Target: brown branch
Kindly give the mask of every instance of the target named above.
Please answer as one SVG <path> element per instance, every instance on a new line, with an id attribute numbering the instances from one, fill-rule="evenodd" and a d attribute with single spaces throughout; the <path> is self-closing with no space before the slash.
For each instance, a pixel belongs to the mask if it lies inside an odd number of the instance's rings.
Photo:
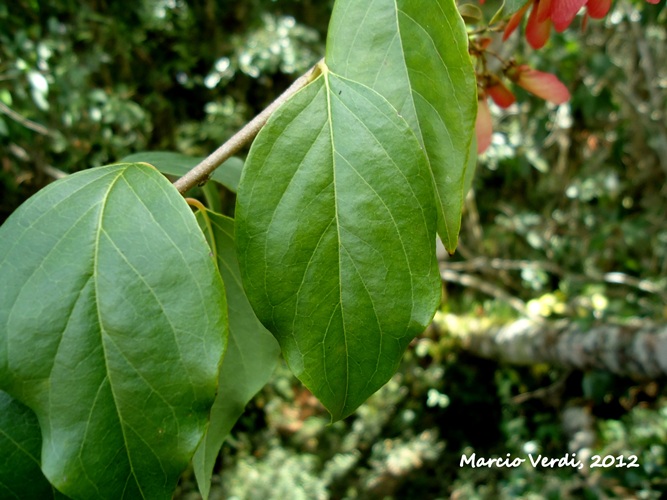
<path id="1" fill-rule="evenodd" d="M 252 140 L 266 123 L 273 112 L 295 94 L 320 75 L 320 66 L 323 60 L 300 77 L 281 95 L 258 115 L 227 141 L 186 174 L 174 182 L 174 185 L 182 195 L 190 189 L 207 181 L 213 171 Z"/>
<path id="2" fill-rule="evenodd" d="M 462 345 L 465 350 L 477 356 L 514 364 L 527 365 L 546 363 L 573 369 L 585 370 L 594 368 L 607 370 L 618 375 L 649 379 L 667 376 L 667 325 L 644 324 L 640 325 L 627 325 L 607 324 L 585 327 L 571 323 L 558 323 L 522 319 L 506 325 L 473 329 L 473 332 L 463 337 Z"/>

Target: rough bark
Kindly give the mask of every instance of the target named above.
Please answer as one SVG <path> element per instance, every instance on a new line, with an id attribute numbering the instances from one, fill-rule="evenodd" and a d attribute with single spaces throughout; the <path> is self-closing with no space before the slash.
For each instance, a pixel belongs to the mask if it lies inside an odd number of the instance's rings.
<path id="1" fill-rule="evenodd" d="M 594 368 L 604 369 L 616 374 L 636 378 L 655 379 L 667 375 L 667 324 L 637 326 L 608 324 L 585 327 L 571 323 L 563 325 L 524 319 L 506 325 L 473 331 L 462 339 L 463 348 L 477 356 L 514 364 L 525 364 L 547 363 L 582 370 Z"/>

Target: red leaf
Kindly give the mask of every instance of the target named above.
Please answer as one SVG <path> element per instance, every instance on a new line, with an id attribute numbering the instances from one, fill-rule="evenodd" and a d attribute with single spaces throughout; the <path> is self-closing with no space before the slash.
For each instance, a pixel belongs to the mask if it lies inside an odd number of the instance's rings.
<path id="1" fill-rule="evenodd" d="M 545 21 L 546 19 L 550 17 L 552 9 L 553 4 L 553 0 L 540 0 L 538 5 L 537 14 L 537 19 L 541 22 Z"/>
<path id="2" fill-rule="evenodd" d="M 538 18 L 539 6 L 539 2 L 533 6 L 526 27 L 526 38 L 533 49 L 538 49 L 544 46 L 549 37 L 552 21 L 549 19 L 545 19 L 544 21 L 540 22 Z"/>
<path id="3" fill-rule="evenodd" d="M 532 0 L 529 0 L 523 7 L 513 14 L 505 28 L 503 36 L 503 41 L 507 39 L 515 30 L 518 26 L 522 18 L 527 10 L 532 4 Z"/>
<path id="4" fill-rule="evenodd" d="M 587 12 L 590 17 L 596 19 L 601 19 L 605 17 L 610 9 L 611 5 L 611 0 L 588 0 L 587 7 Z"/>
<path id="5" fill-rule="evenodd" d="M 478 45 L 481 50 L 485 50 L 489 47 L 493 40 L 489 37 L 485 37 L 478 39 Z"/>
<path id="6" fill-rule="evenodd" d="M 516 100 L 514 95 L 502 82 L 498 80 L 488 87 L 486 89 L 487 94 L 491 97 L 496 104 L 502 108 L 506 108 L 512 105 Z"/>
<path id="7" fill-rule="evenodd" d="M 553 22 L 555 29 L 559 32 L 564 31 L 571 23 L 582 6 L 586 4 L 586 0 L 553 0 L 551 8 L 551 19 Z"/>
<path id="8" fill-rule="evenodd" d="M 518 85 L 537 96 L 555 104 L 561 104 L 570 99 L 570 93 L 566 87 L 555 75 L 533 69 L 525 65 L 517 67 L 514 78 Z"/>

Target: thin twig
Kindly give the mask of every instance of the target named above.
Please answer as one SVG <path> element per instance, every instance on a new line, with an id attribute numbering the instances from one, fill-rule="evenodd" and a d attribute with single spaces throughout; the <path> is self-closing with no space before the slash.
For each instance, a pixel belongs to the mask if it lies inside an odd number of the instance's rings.
<path id="1" fill-rule="evenodd" d="M 42 135 L 49 136 L 53 135 L 51 131 L 42 125 L 35 122 L 24 117 L 4 104 L 5 103 L 0 102 L 0 113 L 4 114 L 13 120 L 27 128 Z"/>
<path id="2" fill-rule="evenodd" d="M 574 370 L 568 369 L 555 382 L 548 386 L 539 388 L 537 390 L 521 393 L 511 398 L 512 403 L 519 405 L 523 404 L 527 401 L 533 399 L 539 399 L 551 405 L 554 403 L 559 402 L 566 384 L 568 378 Z"/>
<path id="3" fill-rule="evenodd" d="M 467 215 L 466 220 L 466 224 L 469 229 L 471 239 L 470 244 L 475 247 L 481 246 L 483 239 L 483 229 L 480 220 L 479 212 L 477 206 L 475 193 L 474 189 L 470 189 L 465 197 L 464 202 L 465 210 Z"/>
<path id="4" fill-rule="evenodd" d="M 57 180 L 60 179 L 67 177 L 69 174 L 65 172 L 50 165 L 46 164 L 47 165 L 42 166 L 42 171 L 51 177 Z"/>
<path id="5" fill-rule="evenodd" d="M 511 295 L 501 288 L 491 283 L 472 275 L 455 272 L 441 267 L 440 274 L 443 281 L 457 283 L 463 286 L 476 289 L 499 300 L 504 301 L 523 316 L 532 317 L 524 302 L 520 299 Z"/>
<path id="6" fill-rule="evenodd" d="M 496 258 L 476 257 L 466 261 L 454 262 L 442 262 L 442 265 L 447 269 L 455 271 L 472 271 L 487 270 L 487 269 L 508 271 L 515 270 L 541 270 L 552 273 L 559 274 L 563 274 L 563 271 L 555 264 L 548 262 L 521 260 L 513 260 Z"/>
<path id="7" fill-rule="evenodd" d="M 320 73 L 319 65 L 321 61 L 299 78 L 282 94 L 258 115 L 227 141 L 186 174 L 175 181 L 174 185 L 181 194 L 198 185 L 207 181 L 212 172 L 254 138 L 265 124 L 273 112 L 295 94 L 316 78 Z"/>
<path id="8" fill-rule="evenodd" d="M 665 290 L 664 282 L 660 283 L 655 283 L 646 279 L 641 279 L 619 272 L 609 272 L 602 275 L 601 279 L 606 282 L 612 284 L 620 284 L 636 288 L 642 291 L 658 295 L 667 303 L 667 290 Z"/>
<path id="9" fill-rule="evenodd" d="M 620 272 L 612 272 L 602 273 L 594 271 L 589 271 L 583 275 L 565 271 L 555 264 L 548 262 L 521 260 L 514 260 L 495 258 L 475 257 L 465 261 L 450 262 L 440 259 L 441 268 L 458 273 L 463 272 L 506 271 L 533 270 L 548 272 L 559 276 L 567 275 L 569 279 L 587 282 L 593 281 L 628 286 L 649 293 L 657 295 L 667 302 L 667 292 L 664 281 L 655 282 L 648 279 L 637 278 Z"/>

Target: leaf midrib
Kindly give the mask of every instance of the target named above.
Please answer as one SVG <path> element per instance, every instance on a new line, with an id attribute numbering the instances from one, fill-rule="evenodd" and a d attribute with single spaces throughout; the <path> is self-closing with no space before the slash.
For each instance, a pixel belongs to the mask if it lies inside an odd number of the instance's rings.
<path id="1" fill-rule="evenodd" d="M 391 211 L 380 194 L 375 189 L 348 159 L 338 153 L 373 193 L 382 204 L 393 224 L 399 239 L 407 267 L 409 271 L 411 288 L 411 318 L 415 308 L 414 293 L 414 272 L 413 274 L 411 263 L 401 231 Z M 405 174 L 394 160 L 389 152 L 373 132 L 366 125 L 363 121 L 359 120 L 361 124 L 368 132 L 382 150 L 387 158 L 390 159 L 395 169 L 401 176 L 405 180 L 405 184 L 409 187 L 414 199 L 418 199 L 417 195 L 414 191 L 412 184 L 407 178 Z M 419 206 L 424 226 L 428 226 L 423 206 Z M 373 303 L 376 320 L 382 335 L 382 331 L 379 319 Z M 354 116 L 354 113 L 343 101 L 339 99 L 340 103 Z M 371 103 L 379 113 L 383 112 L 372 103 Z M 378 93 L 369 87 L 363 86 L 373 92 Z M 407 131 L 412 132 L 408 124 Z M 378 354 L 378 363 L 379 365 L 380 354 Z M 406 330 L 410 327 L 407 323 Z M 368 290 L 364 282 L 364 287 Z M 373 296 L 369 292 L 369 297 Z M 424 155 L 427 160 L 428 158 Z"/>
<path id="2" fill-rule="evenodd" d="M 27 227 L 23 228 L 23 233 L 21 237 L 14 240 L 12 245 L 7 250 L 5 256 L 9 255 L 17 245 L 23 241 L 23 238 L 28 232 L 32 228 L 44 217 L 51 213 L 71 196 L 87 188 L 93 183 L 100 181 L 104 176 L 94 179 L 82 185 L 68 196 L 57 202 L 50 211 L 46 211 L 30 222 Z M 12 304 L 8 309 L 8 313 L 5 326 L 9 325 L 15 310 L 15 306 L 22 294 L 24 289 L 41 267 L 41 265 L 32 270 L 31 274 L 25 279 L 17 293 Z M 10 354 L 11 344 L 11 339 L 8 335 L 6 342 L 5 357 L 4 366 L 9 367 L 9 360 L 13 358 Z M 64 235 L 65 236 L 71 232 L 86 215 L 96 207 L 92 207 L 82 214 L 68 229 Z M 46 261 L 53 251 L 57 248 L 57 244 L 54 244 L 45 255 L 42 262 Z M 71 177 L 62 180 L 63 184 L 72 179 Z M 78 299 L 72 303 L 75 308 Z M 48 379 L 52 370 L 53 365 L 49 371 Z M 61 237 L 58 242 L 62 241 L 64 237 Z M 57 353 L 60 346 L 56 346 Z M 49 189 L 49 185 L 45 189 Z"/>
<path id="3" fill-rule="evenodd" d="M 98 221 L 96 228 L 93 267 L 95 298 L 95 305 L 98 318 L 100 338 L 100 343 L 102 348 L 106 374 L 105 376 L 109 381 L 109 388 L 114 402 L 114 406 L 120 427 L 121 433 L 123 437 L 124 447 L 132 475 L 142 498 L 146 498 L 141 485 L 137 479 L 134 465 L 129 450 L 128 437 L 126 433 L 124 422 L 120 414 L 118 401 L 110 375 L 111 372 L 108 363 L 108 358 L 103 337 L 104 333 L 105 335 L 101 312 L 101 306 L 99 300 L 100 295 L 98 286 L 99 282 L 98 276 L 100 240 L 102 232 L 102 224 L 107 203 L 111 192 L 113 188 L 128 168 L 122 168 L 118 173 L 115 178 L 111 181 L 102 201 Z"/>
<path id="4" fill-rule="evenodd" d="M 339 303 L 340 305 L 345 353 L 345 390 L 343 399 L 339 409 L 341 414 L 346 406 L 349 394 L 349 350 L 342 293 L 342 270 L 341 253 L 340 249 L 342 245 L 341 240 L 339 215 L 337 182 L 336 173 L 336 157 L 337 153 L 335 145 L 332 114 L 331 93 L 329 82 L 329 73 L 326 69 L 323 73 L 325 88 L 325 94 L 327 101 L 327 121 L 329 125 L 329 130 L 331 146 L 332 162 L 332 174 L 334 205 L 334 217 L 336 229 L 338 252 L 337 251 L 338 263 Z"/>

